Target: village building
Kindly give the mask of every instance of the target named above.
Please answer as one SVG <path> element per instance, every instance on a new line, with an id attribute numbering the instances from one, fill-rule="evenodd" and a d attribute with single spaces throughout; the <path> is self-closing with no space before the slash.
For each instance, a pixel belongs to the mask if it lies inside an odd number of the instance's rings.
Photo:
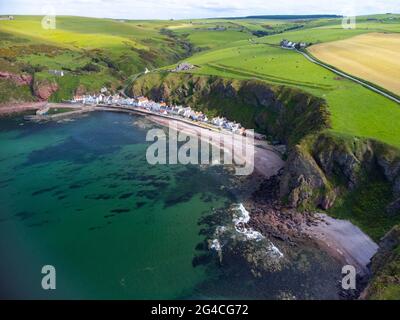
<path id="1" fill-rule="evenodd" d="M 178 64 L 176 68 L 170 71 L 174 72 L 185 71 L 190 70 L 194 68 L 194 64 L 193 66 L 192 64 L 185 62 Z"/>
<path id="2" fill-rule="evenodd" d="M 104 102 L 105 104 L 110 105 L 112 104 L 112 97 L 113 96 L 109 95 L 105 97 Z"/>
<path id="3" fill-rule="evenodd" d="M 213 124 L 219 127 L 223 127 L 225 122 L 226 122 L 226 119 L 221 117 L 216 117 L 212 119 L 211 122 Z"/>
<path id="4" fill-rule="evenodd" d="M 255 139 L 265 139 L 265 136 L 248 132 L 242 127 L 240 123 L 229 121 L 223 117 L 215 117 L 210 120 L 203 112 L 194 110 L 190 107 L 176 106 L 169 106 L 165 101 L 157 102 L 150 100 L 146 97 L 140 96 L 135 99 L 133 98 L 123 97 L 118 94 L 112 95 L 107 95 L 100 93 L 101 94 L 87 95 L 75 95 L 70 102 L 73 103 L 80 103 L 92 105 L 107 105 L 111 107 L 123 106 L 127 107 L 131 106 L 136 107 L 140 107 L 155 113 L 161 114 L 167 116 L 173 116 L 180 117 L 200 122 L 209 123 L 221 128 L 228 130 L 234 133 L 253 135 Z"/>
<path id="5" fill-rule="evenodd" d="M 64 75 L 64 71 L 60 70 L 48 70 L 49 73 L 54 75 L 63 77 Z"/>
<path id="6" fill-rule="evenodd" d="M 10 15 L 6 16 L 0 16 L 0 20 L 14 20 L 14 16 Z"/>
<path id="7" fill-rule="evenodd" d="M 147 103 L 149 102 L 148 98 L 142 96 L 137 98 L 137 102 L 138 106 L 142 107 Z"/>
<path id="8" fill-rule="evenodd" d="M 176 115 L 180 114 L 179 113 L 180 108 L 176 106 L 172 108 L 171 113 L 171 114 Z"/>
<path id="9" fill-rule="evenodd" d="M 294 42 L 284 39 L 280 42 L 280 46 L 283 48 L 290 49 L 302 49 L 306 48 L 309 44 L 304 42 L 297 42 L 299 43 Z"/>

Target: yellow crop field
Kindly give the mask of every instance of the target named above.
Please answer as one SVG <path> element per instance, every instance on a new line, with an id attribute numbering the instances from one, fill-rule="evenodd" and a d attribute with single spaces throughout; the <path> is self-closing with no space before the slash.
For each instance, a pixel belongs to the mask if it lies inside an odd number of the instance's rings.
<path id="1" fill-rule="evenodd" d="M 307 48 L 316 58 L 345 72 L 368 81 L 376 84 L 396 94 L 400 95 L 400 34 L 368 33 L 343 40 L 319 44 Z"/>

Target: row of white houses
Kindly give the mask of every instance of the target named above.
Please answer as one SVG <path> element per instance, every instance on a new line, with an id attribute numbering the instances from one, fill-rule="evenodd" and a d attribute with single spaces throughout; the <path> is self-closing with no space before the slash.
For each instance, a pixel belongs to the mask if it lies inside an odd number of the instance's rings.
<path id="1" fill-rule="evenodd" d="M 240 123 L 230 121 L 223 117 L 216 117 L 209 119 L 205 114 L 200 111 L 194 111 L 191 107 L 175 106 L 170 106 L 163 102 L 156 102 L 142 96 L 135 98 L 124 98 L 117 94 L 115 95 L 106 95 L 102 93 L 95 95 L 88 95 L 76 96 L 69 102 L 74 103 L 79 103 L 91 105 L 125 106 L 139 107 L 153 112 L 185 118 L 191 120 L 212 124 L 213 125 L 237 133 L 243 133 L 245 130 Z"/>

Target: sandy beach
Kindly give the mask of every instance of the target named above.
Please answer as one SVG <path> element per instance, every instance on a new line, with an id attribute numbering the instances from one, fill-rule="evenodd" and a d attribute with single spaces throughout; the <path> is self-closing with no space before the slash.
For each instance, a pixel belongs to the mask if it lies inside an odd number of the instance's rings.
<path id="1" fill-rule="evenodd" d="M 211 141 L 221 141 L 216 146 L 229 151 L 233 150 L 234 152 L 233 158 L 242 162 L 249 160 L 244 158 L 241 151 L 237 151 L 242 142 L 241 139 L 244 139 L 244 144 L 248 145 L 252 143 L 252 139 L 237 135 L 232 139 L 226 139 L 229 141 L 224 144 L 222 142 L 225 135 L 233 136 L 226 132 L 219 132 L 215 130 L 209 130 L 193 125 L 187 123 L 156 116 L 148 116 L 148 119 L 154 122 L 167 127 L 173 122 L 177 125 L 177 129 L 186 133 L 201 137 L 201 139 L 207 139 Z M 273 149 L 266 141 L 254 140 L 254 160 L 252 159 L 255 171 L 267 178 L 277 174 L 280 169 L 284 166 L 284 162 L 281 158 L 278 152 Z"/>
<path id="2" fill-rule="evenodd" d="M 347 264 L 354 266 L 359 274 L 360 275 L 365 275 L 369 273 L 369 271 L 367 267 L 372 257 L 376 252 L 378 248 L 377 244 L 357 227 L 348 221 L 335 219 L 325 214 L 317 214 L 317 218 L 321 220 L 316 225 L 304 226 L 304 232 L 319 243 L 322 249 L 326 250 L 333 256 Z"/>

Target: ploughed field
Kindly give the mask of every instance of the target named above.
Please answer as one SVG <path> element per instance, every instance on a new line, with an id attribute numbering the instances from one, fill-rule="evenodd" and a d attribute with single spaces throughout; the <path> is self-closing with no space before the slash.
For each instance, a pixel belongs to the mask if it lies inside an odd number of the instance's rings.
<path id="1" fill-rule="evenodd" d="M 339 69 L 355 76 L 361 78 L 378 85 L 400 96 L 400 34 L 369 33 L 343 40 L 319 44 L 310 47 L 309 50 L 316 58 Z"/>

